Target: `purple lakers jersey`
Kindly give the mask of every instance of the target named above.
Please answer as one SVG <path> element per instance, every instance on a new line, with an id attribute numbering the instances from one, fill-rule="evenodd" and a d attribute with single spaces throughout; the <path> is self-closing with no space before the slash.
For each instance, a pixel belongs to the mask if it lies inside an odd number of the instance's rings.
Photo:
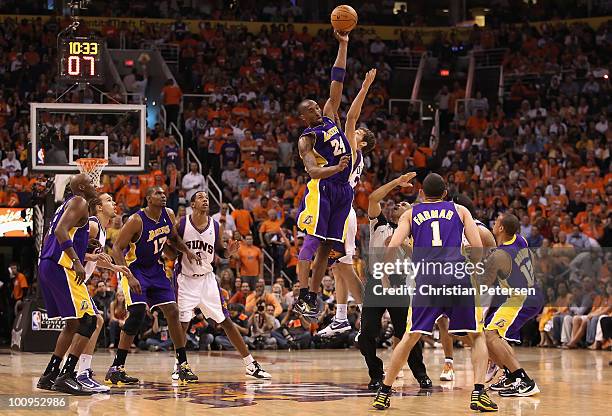
<path id="1" fill-rule="evenodd" d="M 322 167 L 339 165 L 340 157 L 353 154 L 348 140 L 342 130 L 337 126 L 333 120 L 327 117 L 323 117 L 323 123 L 317 126 L 306 128 L 302 135 L 314 133 L 316 137 L 313 146 L 318 166 Z M 326 179 L 330 181 L 337 182 L 347 183 L 352 170 L 352 163 L 350 163 L 346 169 L 333 175 Z"/>
<path id="2" fill-rule="evenodd" d="M 158 222 L 150 218 L 145 213 L 143 208 L 136 213 L 141 217 L 142 223 L 142 232 L 139 238 L 136 242 L 130 242 L 128 249 L 124 252 L 126 262 L 129 267 L 141 267 L 146 268 L 156 264 L 162 264 L 161 260 L 161 256 L 164 245 L 170 234 L 173 224 L 165 208 L 163 208 Z"/>
<path id="3" fill-rule="evenodd" d="M 523 236 L 515 234 L 511 240 L 502 244 L 497 248 L 509 254 L 512 260 L 512 268 L 510 274 L 506 279 L 500 280 L 501 287 L 520 288 L 530 288 L 536 286 L 532 257 L 527 241 Z"/>
<path id="4" fill-rule="evenodd" d="M 413 262 L 418 260 L 452 262 L 465 260 L 461 252 L 464 225 L 453 202 L 446 201 L 427 202 L 414 205 L 412 211 L 411 234 L 413 238 Z"/>
<path id="5" fill-rule="evenodd" d="M 72 268 L 72 261 L 61 248 L 59 243 L 54 233 L 58 223 L 65 211 L 67 204 L 75 197 L 70 197 L 58 208 L 51 222 L 50 227 L 43 243 L 40 259 L 50 259 L 55 262 L 66 268 Z M 69 232 L 69 236 L 73 243 L 73 247 L 81 263 L 84 264 L 84 260 L 87 249 L 89 236 L 89 221 L 84 221 L 83 225 L 79 227 L 73 227 Z"/>

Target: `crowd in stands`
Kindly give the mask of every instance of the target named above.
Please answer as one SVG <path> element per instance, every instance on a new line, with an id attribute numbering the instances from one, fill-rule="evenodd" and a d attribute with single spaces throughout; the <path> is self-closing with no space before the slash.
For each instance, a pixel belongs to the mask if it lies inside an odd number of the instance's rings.
<path id="1" fill-rule="evenodd" d="M 111 17 L 164 18 L 178 18 L 187 16 L 191 19 L 241 21 L 294 22 L 327 23 L 330 11 L 341 2 L 334 0 L 313 1 L 309 0 L 161 0 L 155 1 L 155 7 L 150 7 L 152 2 L 144 0 L 135 0 L 128 2 L 119 0 L 103 1 L 90 1 L 83 15 Z M 466 0 L 465 5 L 460 7 L 471 14 L 465 16 L 466 20 L 472 20 L 471 10 L 487 15 L 488 24 L 503 22 L 515 23 L 528 20 L 537 21 L 598 16 L 606 15 L 610 10 L 609 2 L 602 1 L 566 0 L 540 0 L 536 1 L 514 0 L 494 0 L 487 2 L 475 0 Z M 353 0 L 348 3 L 357 11 L 360 24 L 407 26 L 446 26 L 452 22 L 452 15 L 447 1 L 416 0 L 401 2 L 393 0 Z M 38 0 L 6 0 L 0 7 L 0 12 L 15 14 L 49 14 L 59 10 L 59 6 L 51 6 L 46 2 Z"/>
<path id="2" fill-rule="evenodd" d="M 420 181 L 432 169 L 446 176 L 450 195 L 465 193 L 476 203 L 475 216 L 490 226 L 500 213 L 510 210 L 522 220 L 521 232 L 537 252 L 537 276 L 547 293 L 547 307 L 526 337 L 534 335 L 545 345 L 607 347 L 612 300 L 610 289 L 612 254 L 605 250 L 612 245 L 610 148 L 612 133 L 609 129 L 609 22 L 595 29 L 583 24 L 474 28 L 464 41 L 442 34 L 425 43 L 418 33 L 403 33 L 398 41 L 390 42 L 351 35 L 342 109 L 346 111 L 361 84 L 364 72 L 374 66 L 379 72 L 363 108 L 361 121 L 377 134 L 377 147 L 365 160 L 366 170 L 357 186 L 354 204 L 358 215 L 360 253 L 367 253 L 368 232 L 367 203 L 373 189 L 407 171 L 416 170 Z M 312 335 L 334 316 L 334 276 L 325 277 L 320 294 L 322 313 L 318 323 L 309 324 L 290 311 L 297 292 L 295 267 L 303 235 L 295 227 L 295 214 L 308 182 L 295 146 L 302 127 L 296 112 L 297 103 L 304 98 L 322 99 L 329 91 L 329 70 L 338 45 L 328 32 L 313 33 L 293 27 L 266 26 L 256 35 L 203 23 L 199 33 L 190 33 L 175 24 L 129 32 L 128 45 L 149 37 L 177 43 L 180 47 L 180 64 L 176 74 L 180 90 L 207 93 L 204 101 L 186 103 L 179 125 L 187 146 L 195 151 L 205 169 L 201 173 L 195 163 L 188 166 L 173 137 L 159 124 L 148 129 L 147 147 L 152 165 L 149 173 L 137 176 L 103 175 L 104 191 L 114 193 L 121 212 L 107 233 L 111 246 L 126 216 L 142 207 L 144 189 L 150 185 L 161 185 L 168 191 L 169 205 L 180 216 L 187 212 L 190 195 L 205 188 L 208 173 L 221 185 L 224 203 L 211 212 L 224 229 L 224 237 L 243 240 L 236 257 L 218 262 L 217 271 L 233 317 L 252 348 L 294 348 L 346 346 L 359 328 L 359 310 L 349 309 L 353 332 L 332 345 Z M 27 166 L 28 102 L 54 100 L 54 41 L 60 20 L 5 23 L 1 25 L 0 63 L 0 137 L 2 145 L 2 168 L 0 178 L 0 206 L 3 188 L 14 205 L 26 204 L 41 178 L 22 171 Z M 458 43 L 468 49 L 508 48 L 503 67 L 516 78 L 503 104 L 489 102 L 477 91 L 467 104 L 454 105 L 466 95 L 460 83 L 441 89 L 436 98 L 440 112 L 440 140 L 432 140 L 417 114 L 387 111 L 392 68 L 387 55 L 396 50 L 430 50 L 433 56 L 444 56 Z M 105 345 L 114 345 L 127 312 L 114 275 L 104 272 L 94 275 L 89 284 L 94 301 L 106 315 Z M 190 338 L 192 348 L 230 348 L 230 344 L 218 326 L 200 316 L 191 323 Z M 164 316 L 154 310 L 138 342 L 141 348 L 164 349 L 170 348 Z M 388 214 L 400 200 L 414 201 L 417 195 L 400 191 L 390 194 L 382 212 Z M 132 144 L 126 131 L 124 141 L 110 156 L 120 158 Z M 82 91 L 66 96 L 75 103 L 92 99 Z M 358 275 L 365 276 L 364 258 L 357 253 L 355 264 Z M 274 273 L 264 270 L 264 251 L 273 258 Z M 169 83 L 165 96 L 177 98 L 176 86 Z M 536 73 L 527 84 L 519 75 Z M 63 120 L 59 125 L 69 130 L 69 120 Z M 175 101 L 162 101 L 170 107 Z"/>

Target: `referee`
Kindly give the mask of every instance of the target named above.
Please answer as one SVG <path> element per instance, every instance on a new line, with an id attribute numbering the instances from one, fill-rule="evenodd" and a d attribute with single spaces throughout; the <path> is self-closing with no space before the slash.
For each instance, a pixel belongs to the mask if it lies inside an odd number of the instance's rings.
<path id="1" fill-rule="evenodd" d="M 368 306 L 365 300 L 361 318 L 361 332 L 358 338 L 359 349 L 365 359 L 371 380 L 368 386 L 368 390 L 377 390 L 380 386 L 384 377 L 383 362 L 376 354 L 377 340 L 381 330 L 381 320 L 384 313 L 388 311 L 393 325 L 395 342 L 399 341 L 405 332 L 408 310 L 408 306 L 397 307 L 375 306 Z M 382 186 L 370 194 L 369 199 L 368 215 L 370 220 L 370 239 L 369 246 L 371 254 L 373 250 L 384 248 L 388 243 L 397 225 L 398 218 L 408 209 L 409 204 L 405 202 L 396 205 L 388 222 L 382 211 L 380 202 L 390 191 L 399 186 L 405 188 L 413 187 L 410 181 L 417 175 L 412 172 L 403 175 L 396 179 Z M 422 343 L 417 343 L 409 355 L 408 364 L 414 376 L 421 388 L 432 388 L 432 382 L 427 374 L 422 355 Z M 372 292 L 366 289 L 366 296 Z M 370 283 L 374 280 L 370 278 Z"/>

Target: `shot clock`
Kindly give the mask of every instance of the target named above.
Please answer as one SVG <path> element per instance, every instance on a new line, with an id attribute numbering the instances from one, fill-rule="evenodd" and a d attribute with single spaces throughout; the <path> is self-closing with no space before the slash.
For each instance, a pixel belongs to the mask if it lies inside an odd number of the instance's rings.
<path id="1" fill-rule="evenodd" d="M 72 83 L 81 82 L 85 82 L 93 84 L 98 84 L 104 82 L 102 54 L 103 55 L 104 42 L 96 38 L 76 37 L 66 37 L 59 40 L 59 77 L 61 81 Z"/>

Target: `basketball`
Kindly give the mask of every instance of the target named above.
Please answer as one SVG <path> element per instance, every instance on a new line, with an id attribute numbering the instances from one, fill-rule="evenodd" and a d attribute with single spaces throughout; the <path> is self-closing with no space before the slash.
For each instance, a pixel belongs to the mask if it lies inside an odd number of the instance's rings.
<path id="1" fill-rule="evenodd" d="M 333 10 L 331 14 L 331 23 L 334 29 L 340 32 L 349 32 L 354 29 L 357 24 L 358 20 L 358 16 L 356 11 L 352 7 L 348 5 L 340 5 Z"/>

